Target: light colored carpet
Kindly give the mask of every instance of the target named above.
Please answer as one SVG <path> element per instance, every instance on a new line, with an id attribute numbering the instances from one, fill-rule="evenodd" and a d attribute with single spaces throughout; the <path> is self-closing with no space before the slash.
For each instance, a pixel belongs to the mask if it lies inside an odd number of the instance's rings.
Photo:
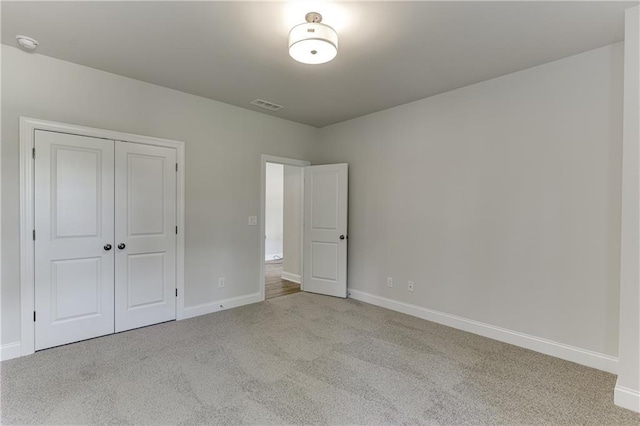
<path id="1" fill-rule="evenodd" d="M 7 424 L 78 424 L 101 423 L 176 424 L 460 424 L 640 424 L 640 416 L 612 405 L 612 392 L 615 380 L 613 375 L 359 302 L 303 293 L 299 293 L 256 304 L 178 322 L 167 323 L 57 348 L 1 363 L 1 383 L 2 423 Z"/>

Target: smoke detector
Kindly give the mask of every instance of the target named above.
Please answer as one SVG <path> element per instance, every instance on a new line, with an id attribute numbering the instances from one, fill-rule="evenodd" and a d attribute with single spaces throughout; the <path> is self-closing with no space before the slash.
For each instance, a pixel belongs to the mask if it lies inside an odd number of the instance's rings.
<path id="1" fill-rule="evenodd" d="M 40 43 L 36 40 L 30 37 L 22 35 L 18 35 L 16 36 L 17 42 L 23 49 L 30 50 L 35 50 L 39 44 Z"/>

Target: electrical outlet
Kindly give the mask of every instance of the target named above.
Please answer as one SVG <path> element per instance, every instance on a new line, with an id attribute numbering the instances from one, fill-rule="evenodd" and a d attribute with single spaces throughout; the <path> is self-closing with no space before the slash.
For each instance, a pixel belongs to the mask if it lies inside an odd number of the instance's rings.
<path id="1" fill-rule="evenodd" d="M 248 225 L 251 226 L 256 226 L 257 224 L 257 216 L 249 216 L 248 219 Z"/>
<path id="2" fill-rule="evenodd" d="M 218 280 L 218 288 L 224 288 L 225 286 L 225 278 L 223 277 L 219 277 Z"/>
<path id="3" fill-rule="evenodd" d="M 409 292 L 413 292 L 414 290 L 414 282 L 412 281 L 408 281 L 408 290 Z"/>
<path id="4" fill-rule="evenodd" d="M 387 287 L 388 287 L 392 288 L 393 286 L 393 278 L 391 277 L 387 277 Z"/>

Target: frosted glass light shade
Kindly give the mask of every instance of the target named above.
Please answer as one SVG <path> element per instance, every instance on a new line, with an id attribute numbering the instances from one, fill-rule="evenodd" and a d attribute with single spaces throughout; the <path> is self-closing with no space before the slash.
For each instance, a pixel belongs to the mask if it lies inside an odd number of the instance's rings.
<path id="1" fill-rule="evenodd" d="M 289 34 L 289 53 L 292 58 L 299 62 L 307 64 L 320 64 L 328 62 L 335 58 L 337 54 L 338 44 L 338 39 L 336 31 L 332 28 L 322 23 L 303 23 L 292 28 Z"/>

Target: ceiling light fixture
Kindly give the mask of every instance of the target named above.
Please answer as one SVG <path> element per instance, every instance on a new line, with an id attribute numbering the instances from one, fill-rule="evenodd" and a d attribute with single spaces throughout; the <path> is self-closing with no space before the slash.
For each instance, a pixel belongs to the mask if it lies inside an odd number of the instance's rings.
<path id="1" fill-rule="evenodd" d="M 39 44 L 39 42 L 33 38 L 22 35 L 17 35 L 16 38 L 19 45 L 23 48 L 29 50 L 35 50 Z"/>
<path id="2" fill-rule="evenodd" d="M 300 24 L 292 28 L 289 34 L 289 53 L 292 58 L 299 62 L 307 64 L 320 64 L 328 62 L 335 58 L 337 54 L 338 44 L 338 37 L 336 31 L 328 25 L 321 23 L 322 17 L 318 12 L 310 12 L 305 15 L 306 23 Z"/>

